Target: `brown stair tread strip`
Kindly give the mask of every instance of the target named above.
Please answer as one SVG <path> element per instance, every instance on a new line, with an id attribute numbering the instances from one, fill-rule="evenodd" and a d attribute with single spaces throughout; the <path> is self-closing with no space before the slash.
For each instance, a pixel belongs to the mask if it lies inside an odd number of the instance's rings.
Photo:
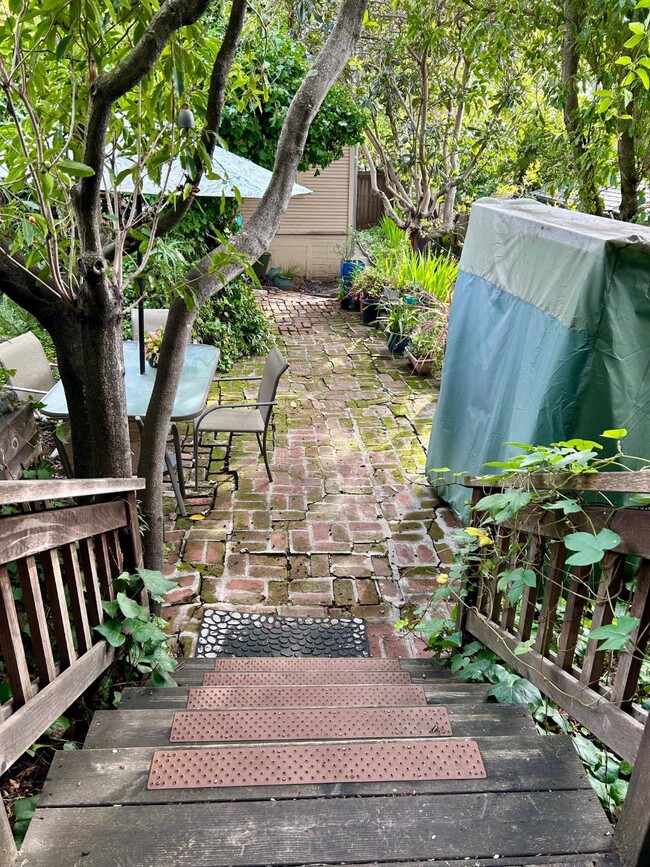
<path id="1" fill-rule="evenodd" d="M 275 747 L 222 747 L 215 749 L 158 750 L 154 752 L 147 788 L 152 789 L 174 789 L 327 783 L 484 778 L 486 774 L 477 742 L 469 740 L 403 742 L 307 744 Z"/>
<path id="2" fill-rule="evenodd" d="M 209 672 L 204 675 L 203 686 L 269 686 L 336 685 L 365 684 L 396 685 L 412 683 L 408 672 L 340 671 L 291 671 L 259 672 L 251 671 L 249 672 Z"/>
<path id="3" fill-rule="evenodd" d="M 188 711 L 175 713 L 170 738 L 170 742 L 191 743 L 228 741 L 321 740 L 345 738 L 395 738 L 452 736 L 452 731 L 447 709 L 443 707 L 393 707 L 349 709 L 299 709 L 227 711 Z"/>
<path id="4" fill-rule="evenodd" d="M 400 663 L 398 659 L 373 658 L 338 658 L 316 657 L 263 657 L 259 658 L 229 658 L 217 659 L 214 664 L 214 671 L 264 671 L 268 672 L 285 671 L 400 671 Z"/>
<path id="5" fill-rule="evenodd" d="M 200 687 L 189 690 L 187 709 L 226 709 L 301 707 L 361 707 L 384 706 L 423 706 L 427 704 L 424 691 L 420 685 L 391 686 L 333 686 L 255 687 Z"/>

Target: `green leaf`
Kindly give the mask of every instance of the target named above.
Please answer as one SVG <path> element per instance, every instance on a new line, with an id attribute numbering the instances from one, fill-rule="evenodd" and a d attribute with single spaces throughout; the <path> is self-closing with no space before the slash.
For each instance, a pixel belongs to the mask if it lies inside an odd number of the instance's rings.
<path id="1" fill-rule="evenodd" d="M 500 682 L 495 684 L 488 690 L 487 695 L 495 698 L 499 703 L 512 705 L 523 704 L 539 703 L 542 699 L 540 691 L 526 679 L 513 676 L 512 680 Z"/>
<path id="2" fill-rule="evenodd" d="M 74 177 L 89 177 L 94 175 L 95 171 L 89 166 L 83 163 L 65 159 L 60 159 L 56 165 L 61 170 L 67 174 Z"/>
<path id="3" fill-rule="evenodd" d="M 628 432 L 627 429 L 621 428 L 623 429 L 609 429 L 602 432 L 601 436 L 602 438 L 613 439 L 617 440 L 622 439 L 627 436 Z"/>
<path id="4" fill-rule="evenodd" d="M 598 766 L 604 753 L 595 746 L 592 741 L 577 733 L 573 736 L 573 744 L 581 759 L 584 763 L 592 768 Z"/>
<path id="5" fill-rule="evenodd" d="M 176 681 L 165 671 L 157 670 L 153 670 L 151 674 L 151 682 L 154 687 L 176 687 L 177 685 Z"/>
<path id="6" fill-rule="evenodd" d="M 517 645 L 514 650 L 514 655 L 519 656 L 524 655 L 531 649 L 535 642 L 535 638 L 525 641 L 527 642 L 522 642 Z"/>
<path id="7" fill-rule="evenodd" d="M 632 58 L 629 56 L 625 55 L 616 59 L 615 62 L 618 65 L 626 66 L 632 63 Z"/>
<path id="8" fill-rule="evenodd" d="M 544 508 L 548 510 L 561 510 L 566 515 L 574 513 L 582 512 L 583 510 L 582 506 L 577 501 L 567 498 L 562 498 L 556 502 L 544 504 Z"/>
<path id="9" fill-rule="evenodd" d="M 162 601 L 164 595 L 177 587 L 177 582 L 171 581 L 165 578 L 161 572 L 156 570 L 138 569 L 136 574 L 141 578 L 144 585 L 151 595 L 157 601 Z"/>
<path id="10" fill-rule="evenodd" d="M 94 630 L 103 636 L 112 647 L 121 647 L 126 641 L 126 637 L 122 631 L 121 623 L 117 619 L 113 619 L 104 622 L 104 623 L 94 627 Z"/>
<path id="11" fill-rule="evenodd" d="M 637 67 L 636 74 L 641 81 L 643 85 L 646 90 L 650 87 L 650 78 L 646 70 L 641 67 Z"/>
<path id="12" fill-rule="evenodd" d="M 141 621 L 148 621 L 150 616 L 149 608 L 139 605 L 135 600 L 131 599 L 123 593 L 117 593 L 116 600 L 123 615 L 127 618 L 132 618 Z"/>
<path id="13" fill-rule="evenodd" d="M 590 631 L 589 639 L 603 639 L 602 643 L 598 645 L 598 650 L 608 650 L 619 651 L 625 648 L 632 634 L 638 627 L 640 623 L 639 618 L 628 616 L 621 616 L 610 625 L 599 627 Z"/>
<path id="14" fill-rule="evenodd" d="M 114 600 L 102 602 L 102 607 L 105 612 L 112 618 L 118 617 L 117 616 L 119 608 L 117 601 Z"/>
<path id="15" fill-rule="evenodd" d="M 620 536 L 607 528 L 603 528 L 596 536 L 585 532 L 580 532 L 567 535 L 564 539 L 565 546 L 570 550 L 576 552 L 566 560 L 567 565 L 589 565 L 600 562 L 603 558 L 605 551 L 615 548 L 621 541 Z"/>
<path id="16" fill-rule="evenodd" d="M 643 35 L 645 34 L 645 29 L 643 24 L 639 22 L 629 22 L 628 25 L 629 28 L 634 34 Z"/>

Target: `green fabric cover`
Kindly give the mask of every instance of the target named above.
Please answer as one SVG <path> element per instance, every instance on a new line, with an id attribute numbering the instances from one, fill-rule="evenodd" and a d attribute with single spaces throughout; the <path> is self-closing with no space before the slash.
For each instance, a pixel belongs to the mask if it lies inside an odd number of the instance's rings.
<path id="1" fill-rule="evenodd" d="M 504 441 L 546 444 L 572 436 L 596 439 L 605 428 L 628 428 L 625 451 L 650 458 L 650 230 L 634 225 L 553 208 L 528 200 L 506 201 L 483 199 L 473 205 L 452 306 L 447 350 L 427 461 L 427 471 L 445 465 L 458 472 L 484 473 L 486 460 L 502 460 L 517 452 Z M 442 493 L 466 519 L 468 491 L 451 485 Z"/>

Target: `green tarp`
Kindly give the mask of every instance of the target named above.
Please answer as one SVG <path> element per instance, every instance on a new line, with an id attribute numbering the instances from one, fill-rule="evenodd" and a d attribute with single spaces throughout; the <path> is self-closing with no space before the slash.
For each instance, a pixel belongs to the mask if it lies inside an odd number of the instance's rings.
<path id="1" fill-rule="evenodd" d="M 458 472 L 485 473 L 485 461 L 505 459 L 517 452 L 506 441 L 546 445 L 570 437 L 596 439 L 604 429 L 625 427 L 630 432 L 624 443 L 626 453 L 650 458 L 650 230 L 643 227 L 549 207 L 530 200 L 505 201 L 482 198 L 473 205 L 453 300 L 441 387 L 428 453 L 427 472 L 442 465 Z M 442 492 L 460 515 L 467 517 L 467 491 L 452 484 Z"/>

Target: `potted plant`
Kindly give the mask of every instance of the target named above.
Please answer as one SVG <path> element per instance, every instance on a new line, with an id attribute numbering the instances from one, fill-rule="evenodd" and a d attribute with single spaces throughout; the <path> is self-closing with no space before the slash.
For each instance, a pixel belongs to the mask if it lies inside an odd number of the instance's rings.
<path id="1" fill-rule="evenodd" d="M 335 251 L 340 257 L 340 279 L 347 285 L 351 287 L 355 273 L 361 270 L 365 267 L 365 262 L 355 257 L 357 246 L 356 236 L 354 232 L 350 231 L 345 242 L 335 247 Z"/>
<path id="2" fill-rule="evenodd" d="M 340 309 L 343 310 L 349 311 L 353 309 L 354 300 L 355 300 L 350 288 L 347 284 L 342 281 L 339 281 L 339 285 L 337 291 L 337 298 L 340 303 Z"/>
<path id="3" fill-rule="evenodd" d="M 374 324 L 378 320 L 383 290 L 387 279 L 385 275 L 375 267 L 369 267 L 361 271 L 356 271 L 353 281 L 352 292 L 360 298 L 360 309 L 362 322 L 365 326 Z"/>
<path id="4" fill-rule="evenodd" d="M 448 318 L 448 305 L 440 304 L 439 309 L 430 311 L 421 319 L 413 333 L 406 351 L 407 357 L 415 373 L 421 375 L 433 375 L 436 380 L 440 378 L 445 353 Z"/>
<path id="5" fill-rule="evenodd" d="M 420 309 L 414 306 L 407 304 L 403 301 L 399 301 L 390 307 L 384 319 L 388 347 L 392 354 L 398 356 L 403 356 L 413 331 L 420 317 Z"/>
<path id="6" fill-rule="evenodd" d="M 252 269 L 259 281 L 262 281 L 267 275 L 267 271 L 270 261 L 271 255 L 268 251 L 260 256 L 258 260 L 253 264 Z"/>
<path id="7" fill-rule="evenodd" d="M 294 288 L 295 279 L 299 276 L 300 270 L 299 266 L 295 265 L 290 265 L 284 267 L 271 278 L 273 285 L 282 290 L 290 290 Z"/>
<path id="8" fill-rule="evenodd" d="M 146 332 L 144 337 L 145 351 L 145 356 L 149 364 L 153 368 L 157 368 L 163 339 L 163 329 L 159 329 L 152 332 Z"/>

